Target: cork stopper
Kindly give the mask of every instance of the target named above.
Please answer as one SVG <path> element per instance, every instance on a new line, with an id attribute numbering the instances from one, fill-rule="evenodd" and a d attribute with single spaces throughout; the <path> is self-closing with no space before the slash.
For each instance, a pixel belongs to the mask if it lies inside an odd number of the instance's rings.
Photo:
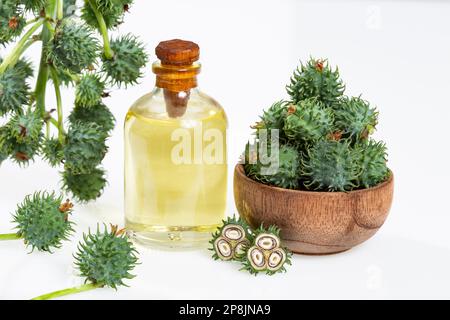
<path id="1" fill-rule="evenodd" d="M 183 66 L 192 65 L 196 61 L 198 61 L 200 52 L 199 46 L 194 42 L 177 39 L 172 39 L 174 40 L 164 41 L 159 43 L 155 50 L 156 55 L 163 65 L 175 65 L 173 66 L 185 65 Z"/>
<path id="2" fill-rule="evenodd" d="M 156 55 L 160 61 L 153 65 L 153 70 L 157 75 L 156 86 L 163 89 L 167 112 L 169 117 L 176 118 L 181 117 L 185 114 L 190 96 L 190 90 L 198 85 L 196 77 L 200 70 L 200 65 L 193 63 L 199 60 L 200 50 L 198 45 L 194 42 L 177 39 L 173 40 L 165 41 L 159 43 L 155 50 Z"/>

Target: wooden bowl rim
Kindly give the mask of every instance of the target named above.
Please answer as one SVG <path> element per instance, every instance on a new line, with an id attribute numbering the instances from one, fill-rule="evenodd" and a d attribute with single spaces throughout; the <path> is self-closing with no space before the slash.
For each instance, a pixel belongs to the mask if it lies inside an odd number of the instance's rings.
<path id="1" fill-rule="evenodd" d="M 308 191 L 302 190 L 286 189 L 261 183 L 250 178 L 245 174 L 244 167 L 242 164 L 237 164 L 235 167 L 235 171 L 241 178 L 262 188 L 266 188 L 273 191 L 289 193 L 299 195 L 305 195 L 312 196 L 310 195 L 327 196 L 340 196 L 352 194 L 367 193 L 375 191 L 384 188 L 389 185 L 393 183 L 394 177 L 393 171 L 389 170 L 390 176 L 387 180 L 373 187 L 364 189 L 355 190 L 347 192 L 334 192 L 330 191 L 326 192 L 322 191 Z"/>

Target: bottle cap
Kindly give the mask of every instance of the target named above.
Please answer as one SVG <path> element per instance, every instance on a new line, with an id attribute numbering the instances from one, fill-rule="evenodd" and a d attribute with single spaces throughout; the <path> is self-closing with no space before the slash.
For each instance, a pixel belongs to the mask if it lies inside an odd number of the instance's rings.
<path id="1" fill-rule="evenodd" d="M 156 55 L 163 65 L 190 65 L 199 59 L 200 50 L 198 45 L 194 42 L 177 39 L 172 39 L 174 40 L 164 41 L 159 43 L 155 50 Z"/>

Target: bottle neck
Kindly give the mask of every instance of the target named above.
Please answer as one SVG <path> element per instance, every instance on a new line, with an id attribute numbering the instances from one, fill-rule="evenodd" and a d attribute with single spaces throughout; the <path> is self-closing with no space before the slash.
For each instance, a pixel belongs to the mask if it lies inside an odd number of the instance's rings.
<path id="1" fill-rule="evenodd" d="M 164 93 L 164 97 L 166 105 L 166 109 L 169 117 L 176 118 L 181 117 L 185 114 L 189 100 L 191 90 L 197 87 L 197 76 L 200 72 L 201 67 L 200 64 L 196 63 L 188 65 L 168 65 L 162 64 L 158 61 L 153 64 L 153 71 L 156 75 L 156 87 L 162 89 Z"/>
<path id="2" fill-rule="evenodd" d="M 197 81 L 197 76 L 200 72 L 201 66 L 198 62 L 190 65 L 166 65 L 162 64 L 158 61 L 153 64 L 153 71 L 156 75 L 156 87 L 170 91 L 175 92 L 187 92 L 191 89 L 196 88 L 198 84 Z"/>

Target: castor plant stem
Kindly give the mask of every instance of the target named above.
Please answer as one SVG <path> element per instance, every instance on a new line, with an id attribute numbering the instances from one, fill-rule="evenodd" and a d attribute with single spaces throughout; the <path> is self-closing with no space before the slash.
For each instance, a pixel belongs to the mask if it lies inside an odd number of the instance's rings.
<path id="1" fill-rule="evenodd" d="M 36 108 L 44 115 L 46 111 L 45 109 L 46 93 L 47 81 L 49 76 L 48 63 L 47 58 L 45 53 L 46 47 L 51 38 L 52 34 L 51 30 L 48 26 L 44 25 L 41 35 L 42 45 L 41 54 L 41 58 L 39 68 L 34 95 L 36 99 Z M 56 4 L 55 0 L 50 0 L 45 9 L 46 13 L 51 13 L 51 17 L 55 17 L 55 10 Z"/>
<path id="2" fill-rule="evenodd" d="M 50 67 L 50 71 L 54 86 L 57 103 L 57 109 L 58 121 L 57 119 L 58 127 L 58 139 L 62 144 L 64 141 L 64 131 L 63 114 L 62 97 L 60 87 L 60 81 L 57 72 L 54 67 Z"/>
<path id="3" fill-rule="evenodd" d="M 98 22 L 99 28 L 99 30 L 103 38 L 104 55 L 106 59 L 110 60 L 114 57 L 114 53 L 111 48 L 110 43 L 107 26 L 106 25 L 104 18 L 97 8 L 97 7 L 93 1 L 94 0 L 88 0 L 89 3 L 95 15 Z"/>
<path id="4" fill-rule="evenodd" d="M 30 300 L 50 300 L 56 298 L 79 293 L 101 288 L 105 285 L 101 284 L 97 284 L 89 283 L 79 286 L 75 287 L 57 291 L 39 296 L 32 299 Z"/>
<path id="5" fill-rule="evenodd" d="M 57 15 L 56 15 L 58 20 L 62 20 L 64 16 L 64 0 L 57 0 Z"/>
<path id="6" fill-rule="evenodd" d="M 22 236 L 21 236 L 16 233 L 12 233 L 10 234 L 0 234 L 0 241 L 4 241 L 17 240 L 22 239 Z"/>

